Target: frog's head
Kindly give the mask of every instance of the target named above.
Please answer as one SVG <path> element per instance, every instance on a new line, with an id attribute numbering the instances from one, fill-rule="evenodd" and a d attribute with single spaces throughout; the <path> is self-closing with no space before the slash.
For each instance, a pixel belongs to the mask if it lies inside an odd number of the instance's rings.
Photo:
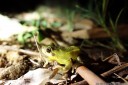
<path id="1" fill-rule="evenodd" d="M 43 46 L 42 49 L 42 53 L 48 57 L 50 56 L 54 56 L 53 52 L 55 49 L 55 47 L 53 46 Z"/>

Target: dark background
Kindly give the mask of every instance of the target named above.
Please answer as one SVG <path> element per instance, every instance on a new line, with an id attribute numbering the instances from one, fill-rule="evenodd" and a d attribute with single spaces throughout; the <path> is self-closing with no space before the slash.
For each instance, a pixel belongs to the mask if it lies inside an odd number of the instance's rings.
<path id="1" fill-rule="evenodd" d="M 88 5 L 88 1 L 90 0 L 0 0 L 0 13 L 20 13 L 25 11 L 29 11 L 33 10 L 40 5 L 56 6 L 61 5 L 59 6 L 70 7 L 75 3 L 77 3 L 83 7 L 86 7 Z M 108 10 L 110 15 L 111 15 L 113 19 L 115 19 L 121 9 L 124 8 L 124 10 L 120 18 L 120 21 L 124 23 L 128 23 L 128 16 L 127 18 L 128 10 L 128 0 L 109 0 Z"/>

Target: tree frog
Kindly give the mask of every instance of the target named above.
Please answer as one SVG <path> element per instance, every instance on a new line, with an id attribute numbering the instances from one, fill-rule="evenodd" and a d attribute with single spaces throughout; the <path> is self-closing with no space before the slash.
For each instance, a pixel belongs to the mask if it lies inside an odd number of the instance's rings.
<path id="1" fill-rule="evenodd" d="M 75 46 L 63 47 L 57 46 L 53 45 L 55 46 L 43 46 L 42 51 L 45 56 L 46 54 L 46 59 L 47 57 L 46 61 L 47 60 L 45 64 L 47 65 L 49 62 L 54 62 L 55 61 L 61 66 L 63 71 L 66 72 L 68 72 L 71 68 L 73 64 L 73 61 L 77 61 L 78 59 L 78 55 L 80 51 L 81 50 L 77 47 Z"/>

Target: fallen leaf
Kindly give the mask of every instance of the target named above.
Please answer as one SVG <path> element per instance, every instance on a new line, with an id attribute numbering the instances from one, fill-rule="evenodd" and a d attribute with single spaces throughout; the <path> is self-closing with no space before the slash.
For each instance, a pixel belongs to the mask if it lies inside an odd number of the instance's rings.
<path id="1" fill-rule="evenodd" d="M 52 73 L 53 72 L 47 69 L 39 68 L 35 70 L 32 70 L 26 73 L 26 74 L 15 80 L 10 80 L 6 81 L 2 80 L 1 79 L 0 84 L 3 83 L 5 84 L 3 85 L 44 85 L 48 82 L 57 83 L 64 81 L 65 80 L 61 80 L 60 77 L 63 77 L 61 75 L 57 74 L 54 78 L 50 80 L 49 77 L 50 77 Z"/>

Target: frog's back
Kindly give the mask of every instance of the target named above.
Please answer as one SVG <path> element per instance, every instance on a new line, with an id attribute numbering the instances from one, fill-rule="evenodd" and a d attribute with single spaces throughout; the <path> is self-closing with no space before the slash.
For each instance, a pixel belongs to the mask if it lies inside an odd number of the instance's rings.
<path id="1" fill-rule="evenodd" d="M 59 55 L 57 55 L 63 57 L 63 59 L 70 60 L 72 58 L 74 60 L 76 60 L 80 51 L 81 50 L 77 47 L 76 46 L 72 46 L 59 50 Z"/>

